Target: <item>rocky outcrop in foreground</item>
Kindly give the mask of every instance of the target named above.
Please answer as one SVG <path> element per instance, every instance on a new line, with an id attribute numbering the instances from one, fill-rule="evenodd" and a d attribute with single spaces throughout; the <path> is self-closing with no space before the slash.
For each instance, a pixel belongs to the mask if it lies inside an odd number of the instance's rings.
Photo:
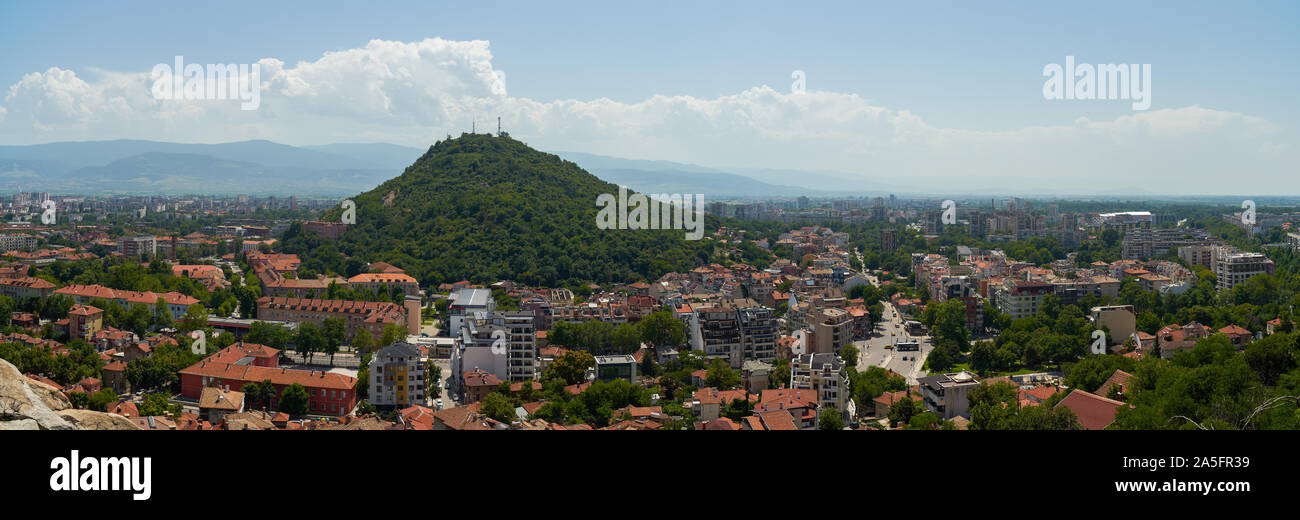
<path id="1" fill-rule="evenodd" d="M 8 361 L 0 359 L 0 430 L 139 430 L 138 426 L 122 416 L 94 411 L 72 409 L 69 401 L 62 393 L 50 386 L 38 381 L 30 380 Z"/>

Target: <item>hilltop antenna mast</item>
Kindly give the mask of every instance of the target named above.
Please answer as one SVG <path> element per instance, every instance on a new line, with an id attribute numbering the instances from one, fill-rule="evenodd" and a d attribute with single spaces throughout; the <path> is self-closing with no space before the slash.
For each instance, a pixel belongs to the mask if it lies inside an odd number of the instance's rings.
<path id="1" fill-rule="evenodd" d="M 476 112 L 474 112 L 472 117 L 472 121 L 471 134 L 472 134 L 476 133 Z"/>
<path id="2" fill-rule="evenodd" d="M 499 115 L 498 117 L 498 136 L 500 136 L 501 132 L 501 120 Z"/>

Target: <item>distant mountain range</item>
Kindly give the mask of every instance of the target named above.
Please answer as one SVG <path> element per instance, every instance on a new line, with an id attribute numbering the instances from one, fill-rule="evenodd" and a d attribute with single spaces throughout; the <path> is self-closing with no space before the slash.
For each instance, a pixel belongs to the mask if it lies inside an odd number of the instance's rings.
<path id="1" fill-rule="evenodd" d="M 46 191 L 58 194 L 165 194 L 341 196 L 368 190 L 397 175 L 428 150 L 385 143 L 345 143 L 310 146 L 293 146 L 262 140 L 212 144 L 175 143 L 139 140 L 107 141 L 65 142 L 18 146 L 0 146 L 0 192 Z M 947 177 L 867 176 L 838 172 L 771 169 L 721 169 L 669 161 L 628 159 L 577 152 L 551 152 L 573 162 L 604 181 L 629 187 L 643 193 L 700 193 L 708 200 L 808 196 L 812 197 L 897 195 L 902 196 L 956 195 L 977 197 L 1003 195 L 1086 195 L 1141 197 L 1153 195 L 1136 186 L 1092 186 L 1087 179 L 1031 178 L 973 178 L 957 175 Z"/>
<path id="2" fill-rule="evenodd" d="M 386 144 L 346 144 L 298 147 L 266 141 L 249 141 L 215 144 L 195 144 L 132 140 L 63 142 L 23 146 L 0 146 L 0 191 L 47 191 L 55 193 L 116 194 L 278 194 L 308 196 L 341 195 L 371 188 L 399 173 L 422 154 L 423 150 Z"/>
<path id="3" fill-rule="evenodd" d="M 108 141 L 64 142 L 19 146 L 0 146 L 0 191 L 46 191 L 56 193 L 97 194 L 227 195 L 231 194 L 321 196 L 345 195 L 367 190 L 400 173 L 424 153 L 424 149 L 384 143 L 344 143 L 310 146 L 293 146 L 262 140 L 212 144 L 176 143 L 140 140 L 116 140 Z M 700 166 L 667 161 L 635 160 L 575 152 L 559 152 L 559 156 L 572 161 L 603 180 L 648 193 L 704 193 L 709 199 L 798 196 L 832 196 L 838 192 L 770 183 L 739 174 Z"/>

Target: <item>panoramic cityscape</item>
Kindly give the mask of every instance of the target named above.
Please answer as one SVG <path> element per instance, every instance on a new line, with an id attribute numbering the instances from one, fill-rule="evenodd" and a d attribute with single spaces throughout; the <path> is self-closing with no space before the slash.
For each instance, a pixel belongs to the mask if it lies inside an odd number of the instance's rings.
<path id="1" fill-rule="evenodd" d="M 0 202 L 0 430 L 181 430 L 509 430 L 1039 431 L 1033 439 L 994 434 L 1051 454 L 1052 430 L 1180 430 L 1104 455 L 1061 451 L 1097 467 L 1088 485 L 1106 493 L 1238 494 L 1255 492 L 1247 448 L 1151 452 L 1197 430 L 1297 430 L 1300 422 L 1300 105 L 1294 101 L 1300 9 L 1289 3 L 1114 4 L 1109 15 L 997 3 L 929 6 L 826 4 L 830 18 L 779 4 L 691 6 L 689 20 L 630 6 L 381 4 L 373 7 L 339 4 L 311 14 L 290 3 L 259 6 L 256 21 L 207 5 L 185 14 L 210 28 L 171 23 L 183 18 L 133 5 L 16 3 L 0 8 Z M 36 463 L 54 471 L 42 493 L 118 490 L 127 501 L 174 499 L 180 492 L 153 481 L 147 444 L 116 463 L 96 433 L 63 444 Z M 917 464 L 955 464 L 957 453 L 901 454 Z M 1063 33 L 1049 27 L 1067 13 L 1075 27 L 1107 27 Z M 315 29 L 284 29 L 275 19 L 293 15 Z M 758 452 L 783 447 L 759 440 Z"/>

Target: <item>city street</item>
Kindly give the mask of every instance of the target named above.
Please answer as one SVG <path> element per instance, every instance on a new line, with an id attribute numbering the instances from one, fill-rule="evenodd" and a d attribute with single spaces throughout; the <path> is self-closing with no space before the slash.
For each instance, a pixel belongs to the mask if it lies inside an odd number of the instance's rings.
<path id="1" fill-rule="evenodd" d="M 905 319 L 892 303 L 883 300 L 884 316 L 876 318 L 877 324 L 869 339 L 853 342 L 859 351 L 857 370 L 862 371 L 871 366 L 878 366 L 895 372 L 905 377 L 909 384 L 916 384 L 916 380 L 924 375 L 923 365 L 926 358 L 933 348 L 929 336 L 909 336 L 904 327 Z M 916 341 L 920 343 L 920 352 L 898 352 L 888 346 L 907 341 Z M 868 272 L 860 272 L 874 285 L 879 286 L 879 279 Z M 860 262 L 862 258 L 860 251 L 854 251 Z"/>
<path id="2" fill-rule="evenodd" d="M 902 325 L 904 321 L 892 304 L 885 302 L 884 306 L 885 310 L 885 319 L 879 322 L 869 339 L 853 342 L 859 351 L 858 370 L 862 371 L 871 366 L 878 366 L 895 372 L 907 378 L 909 384 L 915 384 L 917 379 L 925 374 L 922 368 L 925 358 L 933 347 L 928 336 L 909 336 Z M 907 341 L 916 341 L 920 343 L 920 352 L 901 352 L 885 347 Z"/>

